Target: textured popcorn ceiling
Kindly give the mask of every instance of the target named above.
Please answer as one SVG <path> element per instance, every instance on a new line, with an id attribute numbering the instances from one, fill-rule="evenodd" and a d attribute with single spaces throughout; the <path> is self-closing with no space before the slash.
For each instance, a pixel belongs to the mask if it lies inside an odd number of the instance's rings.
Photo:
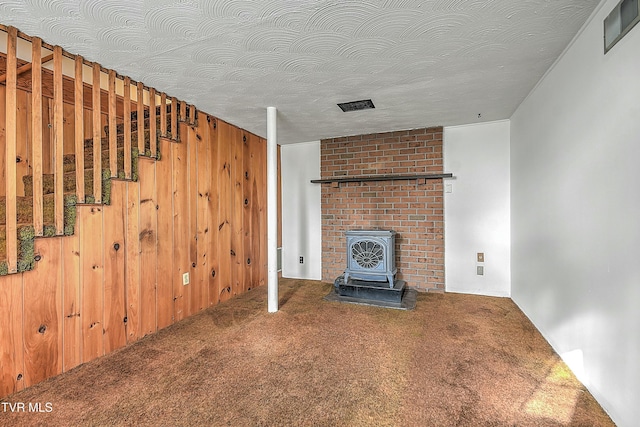
<path id="1" fill-rule="evenodd" d="M 303 142 L 322 138 L 439 125 L 453 125 L 508 118 L 585 22 L 600 0 L 319 0 L 1 0 L 0 22 L 41 38 L 148 85 L 196 105 L 200 109 L 260 135 L 266 136 L 266 106 L 278 107 L 278 138 L 280 143 Z M 371 98 L 376 109 L 343 114 L 337 103 Z"/>

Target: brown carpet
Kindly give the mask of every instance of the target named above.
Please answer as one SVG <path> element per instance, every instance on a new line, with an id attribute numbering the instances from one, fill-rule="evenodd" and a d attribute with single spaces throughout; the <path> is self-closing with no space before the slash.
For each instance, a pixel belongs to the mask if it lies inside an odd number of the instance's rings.
<path id="1" fill-rule="evenodd" d="M 266 314 L 266 290 L 264 286 L 192 317 L 128 347 L 7 398 L 3 402 L 41 403 L 43 413 L 11 413 L 7 405 L 0 405 L 0 425 L 62 425 L 235 426 L 612 426 L 611 420 L 510 299 L 451 294 L 419 294 L 416 311 L 403 311 L 322 301 L 332 286 L 318 282 L 284 279 L 280 285 L 281 310 L 275 314 Z"/>

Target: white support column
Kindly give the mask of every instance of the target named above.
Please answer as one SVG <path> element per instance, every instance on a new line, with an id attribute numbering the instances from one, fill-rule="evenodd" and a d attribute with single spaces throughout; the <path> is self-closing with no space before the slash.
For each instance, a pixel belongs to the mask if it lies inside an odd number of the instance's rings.
<path id="1" fill-rule="evenodd" d="M 268 234 L 267 238 L 268 260 L 268 312 L 273 313 L 278 311 L 278 283 L 277 260 L 277 228 L 278 220 L 277 216 L 278 212 L 277 205 L 277 141 L 277 108 L 268 106 L 267 111 L 267 230 Z"/>

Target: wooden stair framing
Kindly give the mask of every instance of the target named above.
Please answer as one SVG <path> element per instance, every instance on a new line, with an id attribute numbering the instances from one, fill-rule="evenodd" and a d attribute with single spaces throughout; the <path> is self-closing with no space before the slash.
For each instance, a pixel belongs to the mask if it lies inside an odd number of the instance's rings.
<path id="1" fill-rule="evenodd" d="M 194 107 L 128 78 L 119 76 L 112 70 L 104 70 L 98 63 L 88 63 L 81 57 L 68 54 L 58 46 L 47 45 L 38 38 L 24 35 L 14 28 L 0 25 L 0 29 L 7 32 L 7 54 L 0 54 L 0 85 L 4 85 L 6 93 L 5 159 L 16 158 L 16 148 L 19 136 L 27 134 L 27 129 L 19 128 L 16 117 L 17 91 L 31 92 L 31 119 L 29 125 L 31 137 L 31 173 L 23 176 L 24 196 L 16 193 L 17 170 L 14 162 L 7 162 L 3 178 L 6 183 L 5 195 L 0 197 L 0 276 L 28 271 L 34 268 L 34 238 L 73 235 L 76 218 L 76 204 L 109 205 L 111 196 L 111 181 L 115 179 L 129 181 L 138 181 L 138 159 L 161 160 L 158 138 L 164 138 L 172 142 L 180 142 L 178 122 L 186 123 L 192 127 L 197 127 L 197 112 Z M 53 152 L 53 168 L 46 174 L 43 170 L 43 139 L 45 128 L 42 113 L 43 100 L 51 105 L 49 150 Z M 74 134 L 74 153 L 64 154 L 64 139 L 65 105 L 73 104 Z M 32 63 L 17 59 L 17 38 L 22 38 L 32 43 Z M 108 90 L 84 82 L 87 64 L 91 67 L 93 81 L 100 81 L 103 73 L 108 75 Z M 74 79 L 62 74 L 64 56 L 74 59 Z M 87 112 L 91 112 L 91 137 L 87 138 L 84 127 Z M 117 79 L 123 80 L 123 94 L 117 93 Z M 53 72 L 41 66 L 53 60 Z M 53 52 L 42 56 L 43 46 Z M 136 100 L 149 99 L 148 105 Z M 107 118 L 105 127 L 103 117 L 106 113 Z M 132 91 L 138 96 L 132 100 Z"/>
<path id="2" fill-rule="evenodd" d="M 11 27 L 0 26 L 11 48 L 0 54 L 0 99 L 0 317 L 0 399 L 130 344 L 161 329 L 267 282 L 267 259 L 266 140 L 197 110 L 187 103 L 24 34 Z M 30 64 L 18 57 L 31 42 Z M 50 55 L 53 62 L 43 66 Z"/>

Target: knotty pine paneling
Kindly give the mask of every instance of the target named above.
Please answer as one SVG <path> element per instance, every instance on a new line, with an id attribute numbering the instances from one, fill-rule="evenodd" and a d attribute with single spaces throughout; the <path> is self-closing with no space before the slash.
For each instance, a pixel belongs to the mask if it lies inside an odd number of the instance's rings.
<path id="1" fill-rule="evenodd" d="M 0 277 L 0 320 L 4 326 L 0 331 L 2 374 L 0 378 L 0 396 L 4 396 L 114 350 L 158 329 L 266 282 L 266 141 L 229 124 L 201 113 L 198 126 L 180 123 L 181 143 L 160 140 L 161 160 L 139 159 L 138 182 L 112 181 L 111 205 L 78 205 L 74 236 L 36 239 L 36 252 L 42 256 L 33 272 Z M 50 169 L 51 139 L 47 128 L 44 136 L 43 169 Z M 91 112 L 84 109 L 86 136 L 91 137 Z M 65 108 L 65 124 L 74 124 L 73 109 Z M 44 101 L 45 128 L 51 119 L 49 103 Z M 190 272 L 190 285 L 182 285 L 182 275 Z"/>
<path id="2" fill-rule="evenodd" d="M 172 169 L 171 178 L 173 205 L 173 270 L 172 276 L 174 304 L 173 311 L 174 321 L 178 321 L 187 316 L 190 311 L 188 307 L 190 303 L 190 294 L 191 286 L 183 286 L 183 273 L 190 273 L 189 240 L 189 221 L 188 160 L 188 140 L 183 136 L 187 134 L 187 127 L 186 123 L 181 123 L 180 133 L 183 137 L 183 142 L 171 144 Z"/>
<path id="3" fill-rule="evenodd" d="M 196 200 L 197 204 L 196 208 L 197 212 L 196 219 L 196 268 L 191 297 L 192 297 L 192 314 L 208 306 L 209 296 L 209 285 L 207 268 L 208 266 L 208 254 L 207 254 L 210 223 L 210 216 L 209 197 L 211 190 L 209 177 L 210 173 L 209 144 L 209 136 L 208 127 L 205 123 L 189 133 L 190 142 L 196 143 L 197 171 L 197 179 L 196 190 L 198 197 Z"/>
<path id="4" fill-rule="evenodd" d="M 23 274 L 17 274 L 3 277 L 0 280 L 0 323 L 3 327 L 0 327 L 0 396 L 5 396 L 24 389 L 24 343 L 23 333 L 24 329 L 23 320 Z"/>
<path id="5" fill-rule="evenodd" d="M 210 306 L 219 303 L 219 277 L 217 273 L 219 269 L 217 248 L 219 236 L 219 200 L 217 167 L 218 161 L 218 151 L 217 147 L 219 143 L 217 129 L 217 122 L 213 117 L 207 120 L 209 144 L 209 180 L 212 190 L 209 195 L 208 201 L 209 207 L 210 223 L 207 246 L 208 256 L 208 264 L 206 273 L 208 280 L 208 303 Z"/>
<path id="6" fill-rule="evenodd" d="M 173 290 L 172 281 L 174 248 L 172 190 L 172 156 L 170 155 L 171 141 L 164 138 L 159 138 L 158 147 L 163 157 L 161 161 L 156 162 L 157 222 L 157 328 L 161 329 L 172 324 L 174 312 L 173 303 Z"/>
<path id="7" fill-rule="evenodd" d="M 140 276 L 141 332 L 142 336 L 155 332 L 157 328 L 156 308 L 157 288 L 157 219 L 156 186 L 156 161 L 151 159 L 141 157 L 139 162 L 140 176 L 140 204 L 139 219 L 140 263 Z"/>
<path id="8" fill-rule="evenodd" d="M 82 327 L 80 315 L 81 311 L 80 286 L 81 286 L 80 265 L 80 243 L 79 232 L 76 232 L 74 235 L 61 239 L 62 243 L 63 292 L 63 310 L 62 314 L 63 332 L 63 370 L 65 372 L 82 363 L 81 342 L 82 337 L 81 333 Z"/>
<path id="9" fill-rule="evenodd" d="M 138 182 L 126 182 L 126 206 L 125 217 L 126 228 L 125 241 L 125 291 L 126 309 L 125 314 L 127 319 L 125 325 L 127 344 L 133 343 L 141 337 L 141 313 L 140 290 L 140 257 L 141 247 L 139 237 L 140 185 Z M 144 179 L 148 179 L 145 175 Z"/>
<path id="10" fill-rule="evenodd" d="M 86 363 L 104 354 L 103 330 L 104 326 L 104 275 L 103 250 L 104 246 L 103 223 L 103 206 L 82 206 L 77 208 L 78 212 L 78 224 L 80 240 L 80 265 L 82 278 L 81 289 L 81 305 L 80 312 L 82 341 L 82 362 Z"/>
<path id="11" fill-rule="evenodd" d="M 232 167 L 231 163 L 235 133 L 230 124 L 218 120 L 218 162 L 217 166 L 218 180 L 219 205 L 218 246 L 218 266 L 232 267 L 231 248 L 232 230 L 231 226 L 233 207 L 233 197 L 231 171 Z M 219 268 L 219 280 L 218 301 L 225 301 L 229 299 L 232 291 L 232 268 Z"/>
<path id="12" fill-rule="evenodd" d="M 126 244 L 125 240 L 126 206 L 126 181 L 114 180 L 111 185 L 111 205 L 103 210 L 104 232 L 103 246 L 104 252 L 104 352 L 108 353 L 125 345 L 127 341 L 124 319 L 125 315 L 125 264 Z"/>
<path id="13" fill-rule="evenodd" d="M 25 275 L 24 292 L 24 367 L 25 388 L 62 372 L 63 337 L 62 314 L 62 298 L 61 239 L 38 239 L 35 244 L 35 254 L 40 257 L 34 270 Z"/>

